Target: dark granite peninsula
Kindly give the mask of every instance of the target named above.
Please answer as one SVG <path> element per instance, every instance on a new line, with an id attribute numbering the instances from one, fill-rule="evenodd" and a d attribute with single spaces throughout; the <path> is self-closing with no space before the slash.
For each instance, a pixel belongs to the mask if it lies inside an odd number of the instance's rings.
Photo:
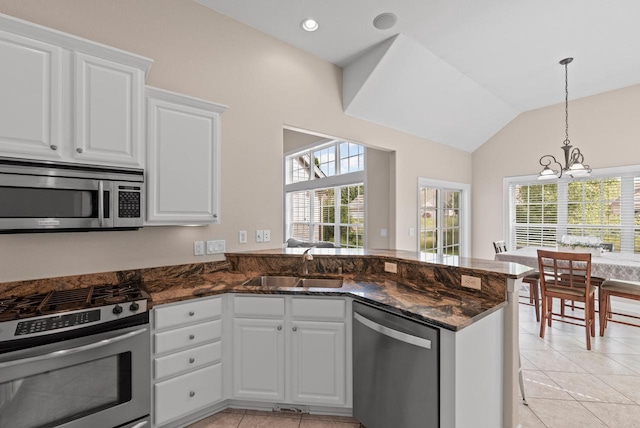
<path id="1" fill-rule="evenodd" d="M 518 368 L 517 301 L 513 294 L 521 280 L 531 269 L 517 264 L 456 257 L 433 257 L 414 252 L 379 250 L 330 249 L 311 248 L 312 260 L 303 261 L 303 248 L 281 248 L 269 250 L 226 254 L 226 261 L 142 269 L 0 284 L 0 298 L 104 284 L 118 284 L 129 281 L 141 281 L 144 289 L 151 295 L 153 307 L 227 293 L 239 294 L 348 297 L 439 329 L 441 345 L 441 383 L 449 385 L 442 391 L 441 426 L 452 427 L 473 426 L 466 415 L 491 413 L 490 426 L 514 427 L 518 425 Z M 339 288 L 318 288 L 310 287 L 280 288 L 245 286 L 243 282 L 260 275 L 281 275 L 302 276 L 305 272 L 308 277 L 343 278 L 343 285 Z M 461 285 L 463 275 L 480 279 L 480 290 L 468 288 Z M 469 385 L 478 385 L 468 390 L 479 394 L 460 394 Z M 474 406 L 476 411 L 465 412 L 469 405 Z"/>

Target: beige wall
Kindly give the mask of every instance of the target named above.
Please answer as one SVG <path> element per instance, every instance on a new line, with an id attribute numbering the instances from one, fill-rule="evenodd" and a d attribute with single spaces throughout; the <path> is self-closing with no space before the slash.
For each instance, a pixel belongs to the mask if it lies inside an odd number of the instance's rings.
<path id="1" fill-rule="evenodd" d="M 521 114 L 473 153 L 473 209 L 472 240 L 474 257 L 493 258 L 494 252 L 491 241 L 503 239 L 503 177 L 536 174 L 541 170 L 538 161 L 542 155 L 551 154 L 558 158 L 564 156 L 561 148 L 564 137 L 564 103 Z M 625 88 L 569 102 L 569 136 L 573 146 L 579 148 L 585 157 L 585 162 L 595 169 L 615 166 L 640 165 L 640 84 Z"/>
<path id="2" fill-rule="evenodd" d="M 208 227 L 149 227 L 136 232 L 81 233 L 8 235 L 0 236 L 0 282 L 71 274 L 214 260 L 213 256 L 193 257 L 193 240 L 226 239 L 228 250 L 236 251 L 278 246 L 282 236 L 282 157 L 284 124 L 395 151 L 396 176 L 392 177 L 397 203 L 390 216 L 397 224 L 389 246 L 404 249 L 415 249 L 416 238 L 408 236 L 408 228 L 416 225 L 417 176 L 471 183 L 471 154 L 347 116 L 342 111 L 341 69 L 256 31 L 189 0 L 1 0 L 0 12 L 155 59 L 147 84 L 228 105 L 229 109 L 222 115 L 222 224 Z M 256 229 L 271 229 L 272 244 L 253 244 Z M 237 230 L 248 230 L 249 244 L 237 244 Z"/>

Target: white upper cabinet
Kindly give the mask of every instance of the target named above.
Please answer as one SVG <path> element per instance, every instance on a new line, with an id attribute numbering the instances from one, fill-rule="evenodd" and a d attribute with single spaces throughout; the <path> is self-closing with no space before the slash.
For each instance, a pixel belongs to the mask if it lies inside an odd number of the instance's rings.
<path id="1" fill-rule="evenodd" d="M 61 152 L 63 124 L 62 119 L 62 49 L 56 46 L 2 31 L 0 31 L 0 56 L 3 64 L 0 68 L 0 129 L 0 154 L 49 159 L 60 159 Z"/>
<path id="2" fill-rule="evenodd" d="M 147 225 L 178 224 L 203 224 L 220 222 L 219 203 L 220 173 L 220 116 L 228 107 L 151 87 L 146 87 L 147 145 Z"/>
<path id="3" fill-rule="evenodd" d="M 74 58 L 75 66 L 75 95 L 74 110 L 75 128 L 74 132 L 75 148 L 74 158 L 85 161 L 97 161 L 142 166 L 141 156 L 142 140 L 144 77 L 143 71 L 137 68 L 81 53 L 76 53 Z"/>
<path id="4" fill-rule="evenodd" d="M 2 63 L 0 72 L 0 156 L 136 167 L 144 167 L 143 129 L 144 87 L 146 73 L 150 68 L 152 60 L 11 17 L 0 14 L 0 56 Z"/>

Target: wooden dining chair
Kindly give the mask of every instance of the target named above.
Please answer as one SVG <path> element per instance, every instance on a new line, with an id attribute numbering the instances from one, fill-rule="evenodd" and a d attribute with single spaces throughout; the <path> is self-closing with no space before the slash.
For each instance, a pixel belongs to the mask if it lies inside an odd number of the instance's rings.
<path id="1" fill-rule="evenodd" d="M 528 284 L 529 294 L 529 303 L 523 302 L 518 302 L 525 305 L 534 306 L 535 310 L 536 320 L 540 322 L 539 289 L 539 274 L 535 273 L 526 276 L 522 278 L 524 283 Z M 493 244 L 496 254 L 505 252 L 507 251 L 506 242 L 504 241 L 494 241 Z"/>
<path id="2" fill-rule="evenodd" d="M 591 284 L 591 253 L 571 253 L 552 251 L 538 250 L 538 263 L 540 275 L 540 287 L 542 302 L 540 337 L 544 338 L 546 326 L 552 327 L 552 320 L 583 326 L 583 324 L 571 321 L 569 319 L 583 321 L 586 333 L 586 344 L 587 350 L 591 350 L 591 337 L 595 337 L 595 295 L 596 287 Z M 573 300 L 584 303 L 584 318 L 566 315 L 559 318 L 554 318 L 553 305 L 553 298 L 564 300 Z"/>
<path id="3" fill-rule="evenodd" d="M 640 301 L 640 282 L 632 281 L 608 280 L 601 285 L 599 291 L 600 323 L 600 336 L 604 336 L 605 329 L 609 321 L 636 327 L 640 327 L 640 324 L 637 324 L 625 321 L 622 319 L 613 319 L 613 315 L 618 315 L 627 318 L 632 318 L 640 321 L 640 317 L 628 313 L 612 312 L 610 296 L 638 301 Z"/>

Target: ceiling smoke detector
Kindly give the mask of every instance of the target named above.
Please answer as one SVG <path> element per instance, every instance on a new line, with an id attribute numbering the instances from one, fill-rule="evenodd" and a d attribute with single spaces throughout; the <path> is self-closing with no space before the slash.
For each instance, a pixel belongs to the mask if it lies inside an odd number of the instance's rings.
<path id="1" fill-rule="evenodd" d="M 396 15 L 392 13 L 382 13 L 375 17 L 373 21 L 374 27 L 380 30 L 384 30 L 392 28 L 396 24 L 398 19 Z"/>

